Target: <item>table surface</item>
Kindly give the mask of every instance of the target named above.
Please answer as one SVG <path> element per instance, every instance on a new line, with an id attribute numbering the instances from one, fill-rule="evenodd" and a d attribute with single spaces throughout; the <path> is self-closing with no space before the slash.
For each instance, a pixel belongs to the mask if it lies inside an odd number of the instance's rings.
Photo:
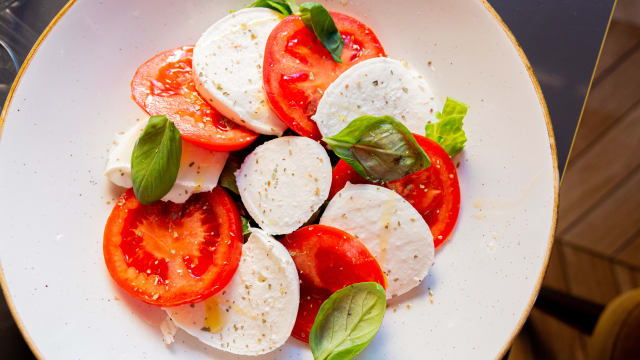
<path id="1" fill-rule="evenodd" d="M 540 82 L 549 110 L 555 134 L 558 153 L 559 168 L 562 173 L 575 134 L 601 46 L 610 18 L 615 0 L 532 0 L 524 1 L 502 0 L 489 0 L 512 31 L 524 50 Z M 67 0 L 22 0 L 13 4 L 10 11 L 24 25 L 18 29 L 23 35 L 27 44 L 35 42 L 36 34 L 40 34 Z M 10 315 L 3 297 L 0 297 L 0 343 L 4 354 L 13 359 L 33 358 Z M 0 100 L 4 102 L 9 86 L 8 82 L 15 76 L 14 68 L 8 73 L 4 74 L 5 84 L 0 84 Z M 7 29 L 0 27 L 0 34 Z M 18 55 L 18 63 L 22 60 Z"/>

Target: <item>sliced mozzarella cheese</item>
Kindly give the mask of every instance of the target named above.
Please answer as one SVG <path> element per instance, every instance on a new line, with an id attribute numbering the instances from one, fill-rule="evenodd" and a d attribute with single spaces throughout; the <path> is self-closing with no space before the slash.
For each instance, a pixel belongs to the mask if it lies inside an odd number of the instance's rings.
<path id="1" fill-rule="evenodd" d="M 281 14 L 266 8 L 247 8 L 235 12 L 221 19 L 206 30 L 195 45 L 193 56 L 193 73 L 197 89 L 206 101 L 231 120 L 261 134 L 281 135 L 286 127 L 270 109 L 263 86 L 262 66 L 266 42 L 272 30 L 282 19 Z"/>
<path id="2" fill-rule="evenodd" d="M 305 137 L 287 136 L 271 140 L 259 146 L 246 157 L 241 167 L 236 173 L 236 180 L 243 203 L 249 213 L 262 229 L 271 235 L 287 234 L 294 231 L 304 224 L 323 203 L 328 196 L 331 185 L 332 171 L 330 160 L 324 148 L 318 142 Z"/>
<path id="3" fill-rule="evenodd" d="M 378 57 L 361 62 L 341 74 L 326 90 L 318 105 L 316 113 L 312 118 L 317 124 L 321 133 L 325 137 L 330 137 L 338 133 L 354 119 L 364 115 L 382 116 L 389 115 L 401 122 L 411 131 L 417 133 L 423 133 L 427 121 L 435 121 L 436 104 L 434 96 L 425 80 L 416 72 L 408 68 L 405 63 L 388 58 Z"/>
<path id="4" fill-rule="evenodd" d="M 434 259 L 434 247 L 432 235 L 427 224 L 411 204 L 395 192 L 383 187 L 372 185 L 355 185 L 348 183 L 329 203 L 320 220 L 320 224 L 336 227 L 357 237 L 368 249 L 378 261 L 387 278 L 387 298 L 403 294 L 420 284 L 428 273 Z"/>
<path id="5" fill-rule="evenodd" d="M 113 146 L 109 151 L 109 155 L 105 172 L 106 177 L 113 183 L 121 187 L 132 188 L 131 171 L 131 158 L 133 149 L 137 140 L 147 124 L 141 121 L 127 131 L 119 134 L 113 142 Z"/>
<path id="6" fill-rule="evenodd" d="M 169 193 L 162 198 L 163 201 L 171 201 L 177 203 L 184 203 L 192 193 L 211 191 L 217 185 L 218 179 L 228 157 L 228 152 L 217 152 L 204 149 L 187 142 L 183 141 L 181 161 L 177 179 Z M 136 142 L 146 126 L 146 122 L 140 122 L 123 134 L 118 136 L 114 142 L 114 146 L 110 151 L 105 174 L 110 181 L 119 186 L 127 188 L 132 187 L 131 172 L 131 155 Z"/>
<path id="7" fill-rule="evenodd" d="M 210 346 L 236 354 L 249 355 L 257 355 L 267 353 L 281 346 L 289 337 L 295 323 L 299 302 L 299 281 L 295 264 L 284 246 L 261 230 L 252 229 L 252 233 L 243 248 L 241 260 L 236 273 L 231 281 L 222 291 L 203 302 L 175 307 L 165 309 L 176 325 Z"/>

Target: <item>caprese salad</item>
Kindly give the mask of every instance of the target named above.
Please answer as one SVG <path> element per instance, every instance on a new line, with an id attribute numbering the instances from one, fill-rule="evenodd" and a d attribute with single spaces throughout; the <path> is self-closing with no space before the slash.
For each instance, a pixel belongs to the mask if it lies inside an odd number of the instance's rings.
<path id="1" fill-rule="evenodd" d="M 232 12 L 209 27 L 194 46 L 186 45 L 157 54 L 137 68 L 131 84 L 133 99 L 151 118 L 134 124 L 113 142 L 105 174 L 110 181 L 126 190 L 118 199 L 105 225 L 103 245 L 104 258 L 111 277 L 125 292 L 140 300 L 163 308 L 168 315 L 161 327 L 165 342 L 170 344 L 178 327 L 212 347 L 235 354 L 260 355 L 277 349 L 291 336 L 309 344 L 315 359 L 349 359 L 359 353 L 373 338 L 382 324 L 387 300 L 403 294 L 420 285 L 434 262 L 434 250 L 451 236 L 458 217 L 460 193 L 453 157 L 463 149 L 466 139 L 461 125 L 469 107 L 449 98 L 442 105 L 423 76 L 405 62 L 388 57 L 373 30 L 359 20 L 312 3 L 297 4 L 292 0 L 258 0 L 247 8 Z"/>

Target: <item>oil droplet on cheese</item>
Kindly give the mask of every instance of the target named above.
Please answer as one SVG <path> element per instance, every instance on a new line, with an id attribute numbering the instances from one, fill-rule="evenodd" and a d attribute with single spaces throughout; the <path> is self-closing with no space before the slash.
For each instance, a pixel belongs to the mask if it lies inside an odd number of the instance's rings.
<path id="1" fill-rule="evenodd" d="M 218 303 L 216 297 L 210 297 L 204 301 L 205 309 L 204 327 L 209 329 L 209 332 L 213 333 L 217 333 L 221 331 L 224 327 L 226 323 L 225 313 Z"/>
<path id="2" fill-rule="evenodd" d="M 379 221 L 383 224 L 384 228 L 379 235 L 379 246 L 380 250 L 379 257 L 378 261 L 381 266 L 384 264 L 386 256 L 386 252 L 391 231 L 391 220 L 395 206 L 395 200 L 394 196 L 390 196 L 388 200 L 384 202 L 381 214 Z M 395 196 L 395 193 L 390 194 Z"/>
<path id="3" fill-rule="evenodd" d="M 231 307 L 233 311 L 241 315 L 249 318 L 253 320 L 258 320 L 258 316 L 236 305 L 232 305 L 232 307 Z"/>

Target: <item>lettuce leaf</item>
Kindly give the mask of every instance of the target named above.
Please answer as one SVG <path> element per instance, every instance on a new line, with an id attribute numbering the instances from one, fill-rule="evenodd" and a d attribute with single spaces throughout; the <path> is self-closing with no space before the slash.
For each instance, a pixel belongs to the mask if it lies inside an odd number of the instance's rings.
<path id="1" fill-rule="evenodd" d="M 457 154 L 463 149 L 467 139 L 463 127 L 463 120 L 467 113 L 469 106 L 463 103 L 447 97 L 442 112 L 437 112 L 436 117 L 439 121 L 435 123 L 430 123 L 425 126 L 426 137 L 427 137 L 439 143 L 451 157 Z"/>

